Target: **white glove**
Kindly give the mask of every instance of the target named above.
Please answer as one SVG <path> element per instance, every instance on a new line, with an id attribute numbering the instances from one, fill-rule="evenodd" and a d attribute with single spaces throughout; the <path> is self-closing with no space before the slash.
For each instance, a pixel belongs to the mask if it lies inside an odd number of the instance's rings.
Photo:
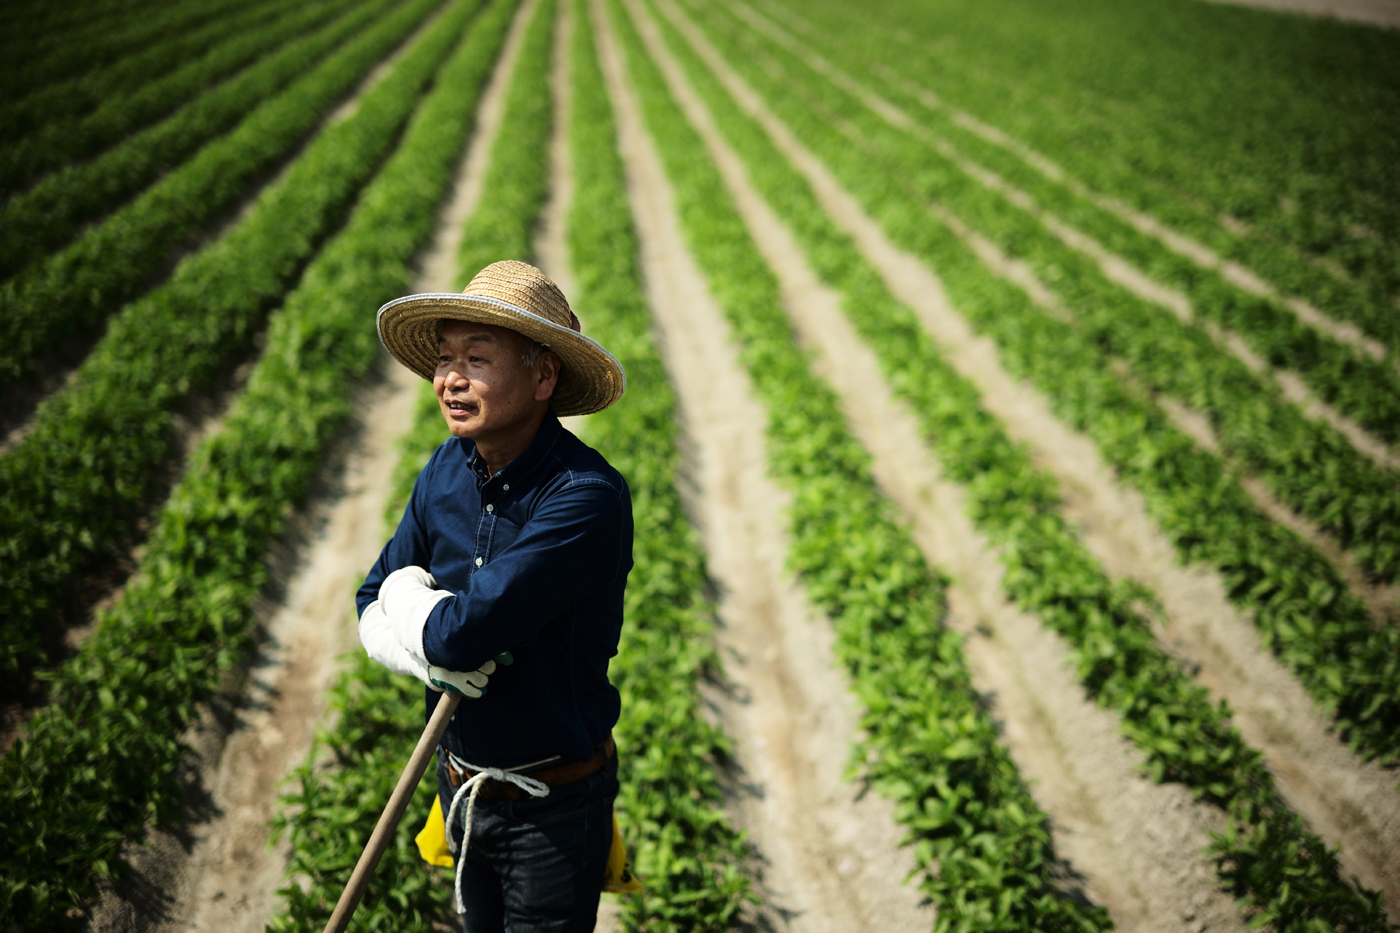
<path id="1" fill-rule="evenodd" d="M 485 693 L 489 675 L 494 672 L 496 666 L 494 661 L 488 661 L 476 671 L 464 673 L 449 671 L 435 665 L 429 665 L 430 686 L 440 691 L 446 689 L 467 698 L 478 698 Z"/>
<path id="2" fill-rule="evenodd" d="M 399 643 L 395 636 L 389 619 L 382 607 L 382 602 L 377 600 L 366 607 L 360 618 L 359 633 L 361 641 L 369 657 L 395 673 L 412 674 L 428 686 L 432 686 L 427 660 L 416 657 Z"/>
<path id="3" fill-rule="evenodd" d="M 393 633 L 388 617 L 383 610 L 380 600 L 368 605 L 360 618 L 359 630 L 361 641 L 370 657 L 395 673 L 413 675 L 429 687 L 439 692 L 449 689 L 467 698 L 478 698 L 484 694 L 489 675 L 493 674 L 497 665 L 494 660 L 488 660 L 477 671 L 465 673 L 454 672 L 428 663 L 416 657 L 399 643 Z"/>
<path id="4" fill-rule="evenodd" d="M 408 566 L 395 571 L 388 575 L 380 587 L 379 600 L 389 620 L 393 633 L 399 644 L 417 659 L 427 664 L 423 641 L 423 630 L 429 615 L 438 602 L 453 595 L 450 591 L 436 589 L 436 581 L 425 569 L 415 566 Z"/>

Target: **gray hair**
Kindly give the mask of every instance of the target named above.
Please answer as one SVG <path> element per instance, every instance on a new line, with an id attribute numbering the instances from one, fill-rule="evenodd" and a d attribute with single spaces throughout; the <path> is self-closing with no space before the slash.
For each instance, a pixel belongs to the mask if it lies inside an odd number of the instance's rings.
<path id="1" fill-rule="evenodd" d="M 521 348 L 521 359 L 526 368 L 532 368 L 538 360 L 540 354 L 548 347 L 522 334 L 516 332 Z"/>

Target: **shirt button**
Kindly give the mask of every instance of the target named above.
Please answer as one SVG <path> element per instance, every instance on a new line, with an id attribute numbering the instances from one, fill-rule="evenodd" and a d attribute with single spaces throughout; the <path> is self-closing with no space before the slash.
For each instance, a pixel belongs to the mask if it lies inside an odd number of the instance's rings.
<path id="1" fill-rule="evenodd" d="M 475 561 L 475 566 L 479 567 L 483 565 L 483 558 L 477 557 Z"/>
<path id="2" fill-rule="evenodd" d="M 486 512 L 490 513 L 494 512 L 494 505 L 489 503 L 486 507 Z"/>
<path id="3" fill-rule="evenodd" d="M 503 484 L 503 491 L 509 491 L 511 485 L 507 484 Z"/>

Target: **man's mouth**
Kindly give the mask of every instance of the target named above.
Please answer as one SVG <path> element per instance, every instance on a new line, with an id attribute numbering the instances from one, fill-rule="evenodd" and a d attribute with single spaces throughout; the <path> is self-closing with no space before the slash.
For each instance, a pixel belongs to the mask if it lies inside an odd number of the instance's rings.
<path id="1" fill-rule="evenodd" d="M 448 399 L 446 401 L 447 407 L 451 410 L 466 413 L 474 410 L 474 406 L 470 405 L 466 402 Z"/>

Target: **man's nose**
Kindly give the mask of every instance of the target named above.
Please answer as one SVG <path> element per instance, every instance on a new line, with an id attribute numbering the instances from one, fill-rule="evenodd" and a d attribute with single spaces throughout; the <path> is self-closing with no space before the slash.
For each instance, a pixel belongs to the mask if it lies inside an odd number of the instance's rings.
<path id="1" fill-rule="evenodd" d="M 469 381 L 464 374 L 465 367 L 457 364 L 452 364 L 447 369 L 445 376 L 445 385 L 456 388 L 464 387 Z"/>

